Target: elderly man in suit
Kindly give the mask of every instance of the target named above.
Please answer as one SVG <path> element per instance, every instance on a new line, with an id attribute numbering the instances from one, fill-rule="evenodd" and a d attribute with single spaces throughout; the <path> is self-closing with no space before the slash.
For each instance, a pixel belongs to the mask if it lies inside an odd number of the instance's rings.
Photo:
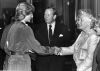
<path id="1" fill-rule="evenodd" d="M 65 46 L 69 45 L 70 37 L 70 33 L 67 28 L 64 24 L 59 21 L 61 20 L 57 20 L 59 19 L 55 17 L 57 17 L 57 13 L 55 9 L 50 7 L 46 9 L 44 15 L 45 23 L 42 23 L 40 24 L 38 29 L 36 33 L 35 34 L 36 38 L 40 43 L 42 46 L 47 46 L 53 48 L 55 46 L 62 47 L 60 46 Z M 65 56 L 48 55 L 47 55 L 39 55 L 37 56 L 36 65 L 37 71 L 63 71 L 64 64 L 65 60 Z M 66 56 L 66 58 L 70 58 L 69 56 Z M 72 68 L 69 70 L 70 71 Z M 71 59 L 67 59 L 69 60 Z"/>

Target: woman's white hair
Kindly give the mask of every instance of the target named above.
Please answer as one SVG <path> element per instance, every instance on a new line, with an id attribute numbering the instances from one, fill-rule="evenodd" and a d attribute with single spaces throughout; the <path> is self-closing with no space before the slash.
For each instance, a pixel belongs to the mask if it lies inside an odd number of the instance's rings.
<path id="1" fill-rule="evenodd" d="M 83 9 L 78 11 L 80 12 L 79 13 L 76 20 L 83 17 L 86 17 L 86 21 L 88 17 L 88 20 L 89 18 L 91 23 L 88 23 L 88 26 L 89 24 L 92 29 L 94 26 L 94 22 L 98 21 L 96 20 L 98 19 L 94 18 L 90 11 L 91 10 Z"/>

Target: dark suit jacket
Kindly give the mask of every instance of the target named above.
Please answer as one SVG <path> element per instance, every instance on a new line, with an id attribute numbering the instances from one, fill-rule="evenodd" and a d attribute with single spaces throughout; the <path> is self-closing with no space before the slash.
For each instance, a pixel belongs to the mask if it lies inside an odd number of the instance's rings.
<path id="1" fill-rule="evenodd" d="M 95 50 L 93 58 L 92 71 L 100 71 L 100 40 Z"/>
<path id="2" fill-rule="evenodd" d="M 70 31 L 68 31 L 67 27 L 63 24 L 58 21 L 56 21 L 54 33 L 51 41 L 50 40 L 50 44 L 49 45 L 48 35 L 47 24 L 45 23 L 41 23 L 39 26 L 39 27 L 35 33 L 35 36 L 38 41 L 39 41 L 42 46 L 47 46 L 54 47 L 52 46 L 62 47 L 66 46 L 66 47 L 70 45 L 70 40 L 71 42 L 70 38 L 71 40 Z M 54 58 L 56 59 L 58 57 L 62 59 L 63 55 L 61 58 L 61 56 L 58 56 Z M 68 56 L 67 56 L 65 57 L 69 58 L 68 60 L 72 60 L 70 58 L 73 58 Z M 62 35 L 64 36 L 59 36 Z M 48 59 L 49 59 L 49 58 L 48 57 Z"/>
<path id="3" fill-rule="evenodd" d="M 47 24 L 45 23 L 39 25 L 39 28 L 35 34 L 36 38 L 41 44 L 41 45 L 46 46 L 56 46 L 60 47 L 64 46 L 68 46 L 70 42 L 70 33 L 64 24 L 62 24 L 58 22 L 56 22 L 54 33 L 51 41 L 50 40 L 50 44 L 49 45 L 48 35 Z M 64 36 L 59 36 L 62 35 Z"/>
<path id="4" fill-rule="evenodd" d="M 40 23 L 39 27 L 35 33 L 35 36 L 38 41 L 39 41 L 42 46 L 51 46 L 49 47 L 58 46 L 59 47 L 68 46 L 71 40 L 70 39 L 70 33 L 65 25 L 57 21 L 56 22 L 53 36 L 50 42 L 50 43 L 49 45 L 48 35 L 47 24 L 45 23 Z M 60 56 L 52 55 L 48 55 L 40 56 L 42 55 L 37 55 L 37 59 L 36 64 L 37 69 L 39 69 L 39 71 L 48 71 L 49 68 L 50 70 L 51 71 L 62 71 L 62 69 L 64 66 L 65 61 L 66 59 L 67 63 L 72 62 L 72 57 L 68 56 Z M 70 66 L 68 63 L 68 68 Z M 60 36 L 61 35 L 63 36 Z"/>

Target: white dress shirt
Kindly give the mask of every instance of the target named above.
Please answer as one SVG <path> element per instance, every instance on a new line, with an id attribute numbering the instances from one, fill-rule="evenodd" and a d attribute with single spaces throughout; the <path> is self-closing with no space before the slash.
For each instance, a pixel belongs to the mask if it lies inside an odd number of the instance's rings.
<path id="1" fill-rule="evenodd" d="M 52 31 L 52 36 L 54 33 L 55 25 L 55 21 L 50 24 L 47 23 L 47 27 L 48 33 L 49 35 L 49 25 L 53 26 L 51 27 Z"/>

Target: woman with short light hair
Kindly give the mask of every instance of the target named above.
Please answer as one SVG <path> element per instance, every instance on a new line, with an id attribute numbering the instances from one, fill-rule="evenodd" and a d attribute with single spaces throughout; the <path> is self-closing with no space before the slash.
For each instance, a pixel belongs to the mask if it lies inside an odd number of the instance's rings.
<path id="1" fill-rule="evenodd" d="M 96 20 L 91 14 L 83 10 L 81 10 L 80 9 L 79 14 L 77 18 L 76 24 L 77 24 L 78 29 L 82 30 L 77 39 L 73 45 L 68 47 L 69 48 L 63 47 L 60 49 L 56 47 L 54 48 L 56 49 L 55 54 L 62 55 L 68 55 L 73 54 L 73 58 L 75 62 L 77 67 L 77 71 L 92 71 L 92 67 L 93 57 L 94 51 L 96 47 L 99 40 L 99 37 L 97 36 L 95 31 L 93 27 L 94 27 L 94 24 Z"/>

